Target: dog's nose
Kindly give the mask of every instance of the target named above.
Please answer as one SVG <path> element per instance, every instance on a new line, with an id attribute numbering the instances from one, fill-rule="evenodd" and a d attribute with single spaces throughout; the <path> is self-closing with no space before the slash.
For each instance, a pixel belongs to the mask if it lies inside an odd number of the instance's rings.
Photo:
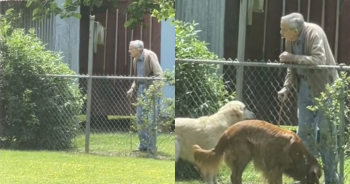
<path id="1" fill-rule="evenodd" d="M 247 115 L 247 119 L 256 119 L 256 118 L 255 114 L 251 111 L 247 109 L 244 110 L 246 111 L 245 114 Z"/>
<path id="2" fill-rule="evenodd" d="M 252 112 L 251 111 L 252 115 L 252 118 L 255 119 L 256 119 L 256 115 Z"/>
<path id="3" fill-rule="evenodd" d="M 256 115 L 252 112 L 251 113 L 252 119 L 256 119 Z"/>

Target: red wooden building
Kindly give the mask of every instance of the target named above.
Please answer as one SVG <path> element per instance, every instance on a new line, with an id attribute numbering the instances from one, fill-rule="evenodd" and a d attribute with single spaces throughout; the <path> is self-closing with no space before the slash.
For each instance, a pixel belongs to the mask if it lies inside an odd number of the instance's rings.
<path id="1" fill-rule="evenodd" d="M 132 40 L 138 39 L 143 40 L 145 47 L 152 50 L 157 54 L 159 59 L 161 57 L 160 52 L 161 26 L 157 19 L 153 18 L 149 15 L 144 15 L 144 21 L 147 25 L 146 29 L 139 24 L 135 29 L 125 28 L 124 25 L 128 18 L 126 14 L 126 8 L 130 2 L 126 0 L 119 0 L 118 8 L 114 8 L 112 5 L 106 4 L 94 9 L 90 15 L 95 15 L 95 20 L 101 23 L 106 29 L 106 41 L 104 45 L 98 45 L 97 52 L 93 54 L 93 75 L 108 75 L 127 76 L 130 74 L 131 64 L 131 58 L 128 52 L 129 42 Z M 131 80 L 121 80 L 93 79 L 92 104 L 92 113 L 95 115 L 129 115 L 135 111 L 135 108 L 130 108 L 131 106 L 130 102 L 126 97 L 126 93 L 131 85 Z M 89 8 L 81 6 L 81 11 L 82 17 L 80 21 L 80 53 L 79 58 L 80 74 L 87 74 L 88 66 L 89 18 Z M 81 84 L 86 87 L 86 82 L 82 80 Z"/>

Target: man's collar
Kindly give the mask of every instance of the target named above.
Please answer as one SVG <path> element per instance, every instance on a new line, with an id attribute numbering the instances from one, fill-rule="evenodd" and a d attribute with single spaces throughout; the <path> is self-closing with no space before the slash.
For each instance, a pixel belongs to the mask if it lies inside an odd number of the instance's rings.
<path id="1" fill-rule="evenodd" d="M 144 51 L 143 49 L 139 58 L 139 60 L 143 60 L 144 58 Z"/>
<path id="2" fill-rule="evenodd" d="M 305 24 L 301 31 L 297 40 L 295 41 L 300 42 L 304 42 L 305 40 Z"/>

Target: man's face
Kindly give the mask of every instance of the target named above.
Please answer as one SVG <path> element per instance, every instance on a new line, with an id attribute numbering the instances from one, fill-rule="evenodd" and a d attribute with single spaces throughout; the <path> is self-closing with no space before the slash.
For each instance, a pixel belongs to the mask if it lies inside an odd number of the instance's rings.
<path id="1" fill-rule="evenodd" d="M 297 40 L 299 35 L 299 31 L 295 30 L 290 28 L 288 24 L 284 22 L 282 22 L 281 21 L 280 30 L 281 28 L 280 33 L 283 38 L 285 38 L 285 40 L 289 41 L 293 41 Z"/>
<path id="2" fill-rule="evenodd" d="M 129 46 L 129 52 L 131 57 L 138 58 L 140 55 L 140 51 L 134 47 L 130 45 Z"/>

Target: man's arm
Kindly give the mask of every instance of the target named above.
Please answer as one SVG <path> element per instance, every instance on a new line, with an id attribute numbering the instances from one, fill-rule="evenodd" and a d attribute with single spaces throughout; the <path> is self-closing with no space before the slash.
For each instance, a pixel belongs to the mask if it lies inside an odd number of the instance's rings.
<path id="1" fill-rule="evenodd" d="M 148 56 L 150 60 L 150 67 L 152 71 L 153 75 L 157 77 L 161 75 L 163 72 L 158 60 L 157 56 L 155 54 L 151 54 Z"/>
<path id="2" fill-rule="evenodd" d="M 133 89 L 134 90 L 136 86 L 136 83 L 134 79 L 130 89 Z"/>
<path id="3" fill-rule="evenodd" d="M 324 65 L 326 62 L 326 56 L 323 39 L 322 38 L 318 33 L 314 33 L 311 37 L 311 51 L 310 55 L 295 55 L 295 61 L 298 63 L 296 64 L 313 65 Z"/>
<path id="4" fill-rule="evenodd" d="M 294 81 L 294 73 L 292 68 L 287 68 L 287 73 L 285 77 L 285 80 L 283 86 L 285 88 L 289 91 L 291 91 L 292 88 L 294 84 L 293 85 Z M 288 52 L 291 52 L 292 48 L 291 42 L 289 41 L 285 41 L 285 47 Z"/>
<path id="5" fill-rule="evenodd" d="M 132 78 L 135 74 L 134 73 L 134 60 L 135 60 L 134 58 L 131 64 L 131 71 L 130 76 L 132 76 Z M 133 89 L 134 90 L 136 86 L 136 82 L 134 79 L 133 81 L 130 89 Z"/>
<path id="6" fill-rule="evenodd" d="M 285 79 L 285 81 L 283 86 L 289 91 L 291 91 L 293 84 L 293 76 L 294 76 L 291 68 L 287 68 L 287 73 Z"/>

